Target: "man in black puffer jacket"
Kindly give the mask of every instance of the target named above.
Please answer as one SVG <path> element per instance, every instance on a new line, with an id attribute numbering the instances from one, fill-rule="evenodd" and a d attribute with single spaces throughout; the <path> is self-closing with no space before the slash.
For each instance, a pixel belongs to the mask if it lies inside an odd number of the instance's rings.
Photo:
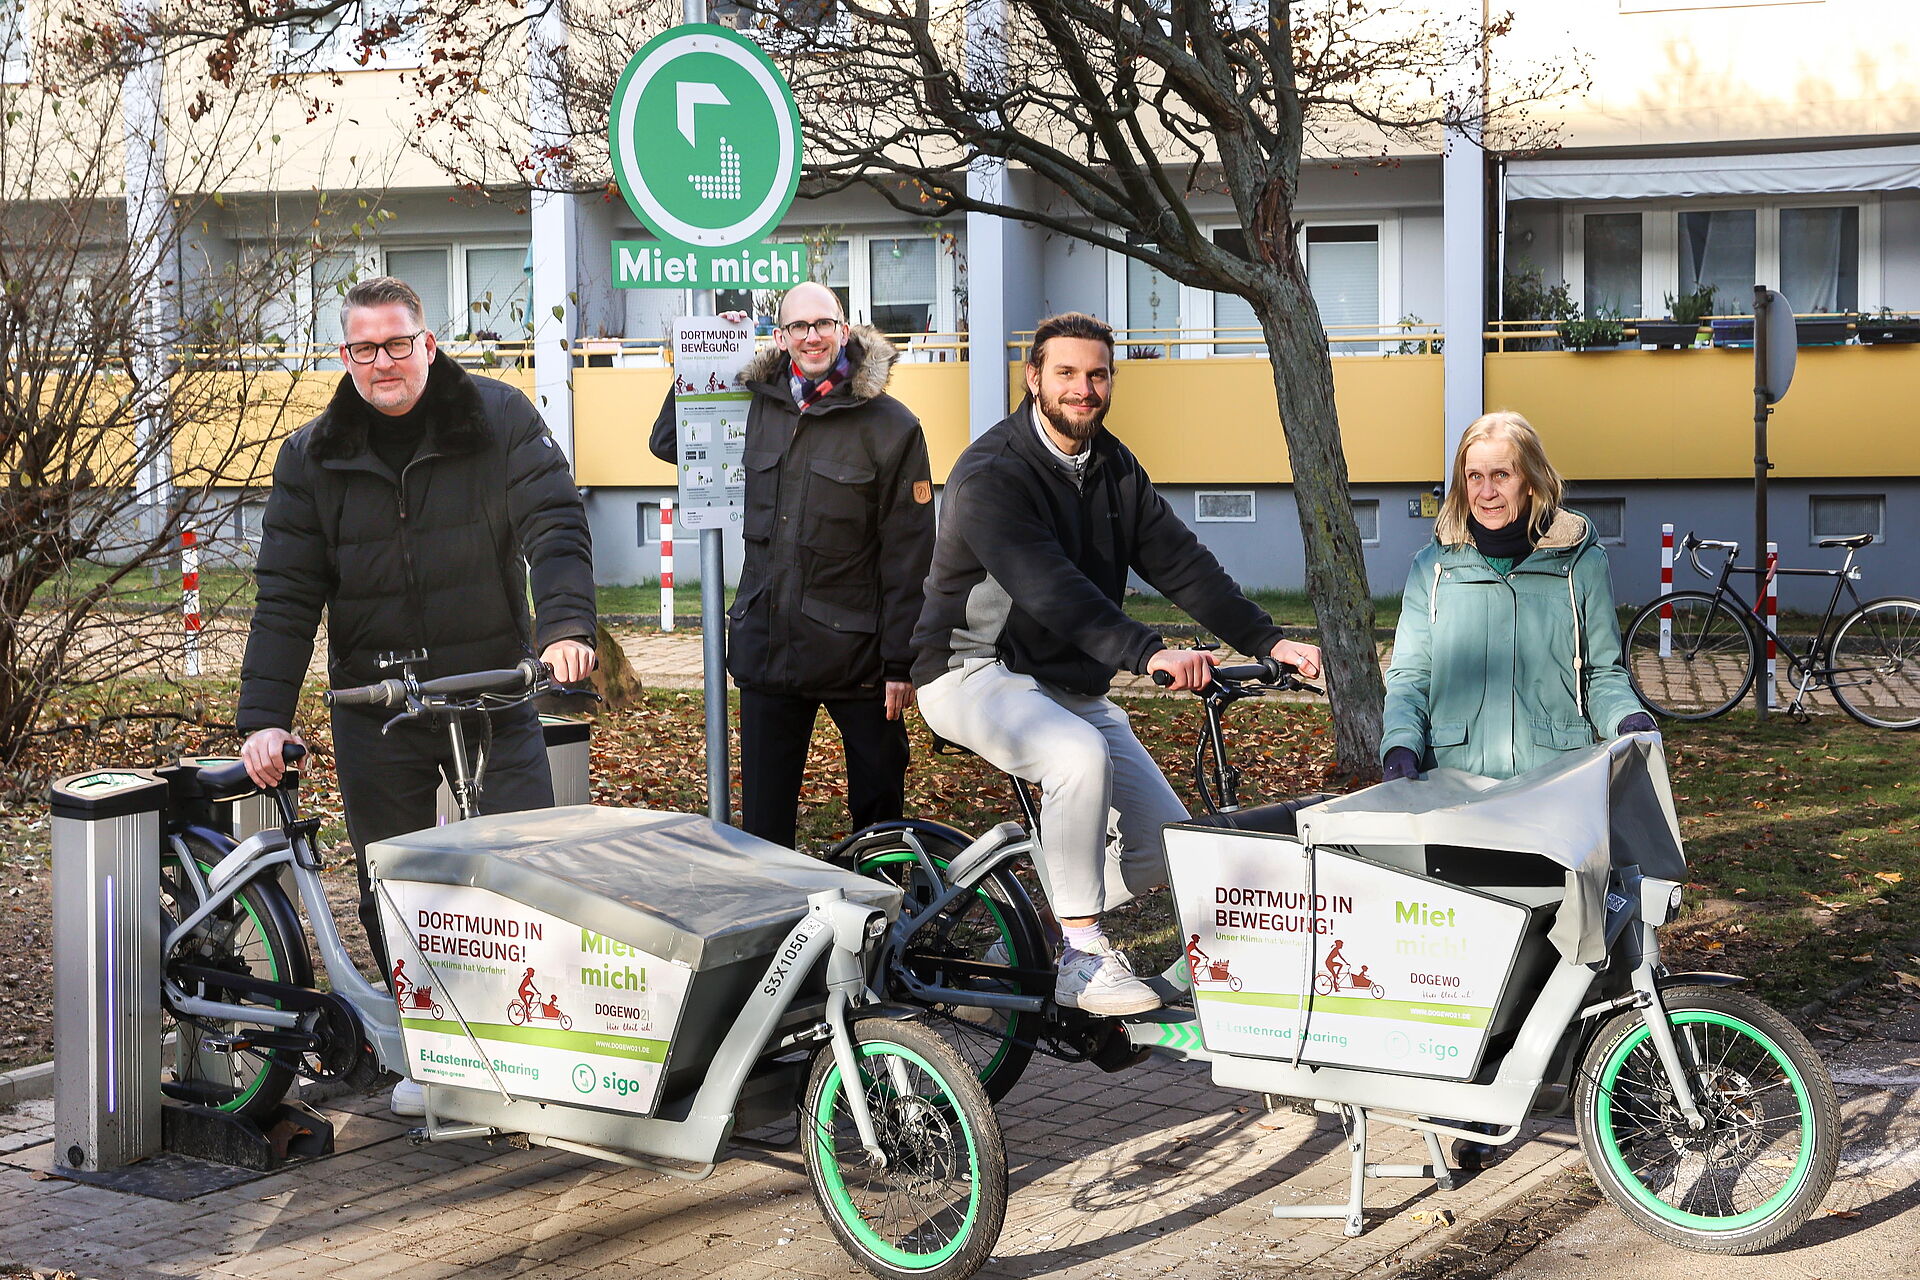
<path id="1" fill-rule="evenodd" d="M 510 667 L 536 652 L 562 682 L 578 681 L 594 667 L 595 603 L 589 530 L 564 456 L 523 393 L 497 380 L 471 377 L 437 350 L 418 295 L 402 281 L 383 277 L 360 282 L 345 295 L 341 356 L 348 370 L 328 408 L 286 439 L 276 461 L 256 570 L 257 604 L 243 663 L 237 724 L 249 736 L 241 753 L 256 784 L 277 782 L 322 609 L 328 618 L 330 684 L 361 686 L 399 673 L 378 667 L 381 653 L 425 650 L 429 657 L 414 670 L 422 678 Z M 360 915 L 384 973 L 386 962 L 364 852 L 372 841 L 433 825 L 435 793 L 449 756 L 443 727 L 411 722 L 381 734 L 391 710 L 339 707 L 332 714 L 335 761 L 360 875 Z M 492 734 L 480 801 L 484 813 L 551 806 L 552 790 L 538 718 L 530 705 L 474 719 L 475 738 Z M 526 609 L 529 563 L 537 620 Z"/>
<path id="2" fill-rule="evenodd" d="M 741 689 L 742 828 L 786 848 L 795 843 L 798 796 L 815 719 L 824 705 L 846 747 L 848 803 L 853 830 L 902 815 L 909 744 L 902 717 L 913 699 L 911 638 L 933 545 L 932 487 L 925 439 L 914 413 L 886 392 L 896 351 L 877 330 L 846 325 L 837 296 L 820 284 L 802 283 L 782 297 L 777 344 L 751 359 L 742 378 L 753 394 L 745 436 L 745 558 L 735 603 L 729 611 L 727 669 Z M 664 460 L 676 461 L 674 401 L 670 393 L 651 432 L 651 449 Z"/>

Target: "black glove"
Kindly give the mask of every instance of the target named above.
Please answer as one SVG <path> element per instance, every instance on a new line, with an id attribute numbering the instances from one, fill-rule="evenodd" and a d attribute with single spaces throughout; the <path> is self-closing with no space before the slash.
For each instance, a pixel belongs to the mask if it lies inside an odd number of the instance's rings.
<path id="1" fill-rule="evenodd" d="M 1651 715 L 1645 712 L 1637 712 L 1624 717 L 1617 726 L 1616 733 L 1622 735 L 1633 733 L 1657 731 L 1657 724 Z"/>
<path id="2" fill-rule="evenodd" d="M 1419 759 L 1412 750 L 1403 746 L 1390 748 L 1384 759 L 1382 769 L 1383 781 L 1417 777 L 1419 773 Z"/>

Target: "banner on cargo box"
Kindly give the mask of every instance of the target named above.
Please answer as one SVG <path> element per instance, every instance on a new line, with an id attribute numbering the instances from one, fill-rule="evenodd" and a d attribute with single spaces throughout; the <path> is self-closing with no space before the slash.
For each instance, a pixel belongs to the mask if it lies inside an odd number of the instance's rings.
<path id="1" fill-rule="evenodd" d="M 494 1091 L 496 1078 L 513 1096 L 645 1115 L 654 1106 L 689 981 L 688 969 L 484 889 L 392 880 L 383 882 L 382 912 L 410 1074 L 416 1080 Z"/>
<path id="2" fill-rule="evenodd" d="M 1526 909 L 1329 849 L 1316 850 L 1309 889 L 1309 862 L 1296 842 L 1242 833 L 1170 828 L 1165 838 L 1184 943 L 1193 969 L 1195 1002 L 1206 1046 L 1211 1052 L 1292 1060 L 1304 1033 L 1303 1062 L 1453 1079 L 1469 1078 L 1475 1070 L 1527 919 Z"/>

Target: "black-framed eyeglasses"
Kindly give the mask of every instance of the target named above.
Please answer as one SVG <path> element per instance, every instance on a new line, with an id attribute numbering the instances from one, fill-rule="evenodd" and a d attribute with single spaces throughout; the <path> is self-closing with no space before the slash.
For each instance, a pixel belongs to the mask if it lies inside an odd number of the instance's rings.
<path id="1" fill-rule="evenodd" d="M 353 362 L 364 365 L 372 363 L 383 348 L 393 361 L 404 360 L 412 354 L 416 341 L 427 331 L 423 329 L 410 334 L 397 336 L 379 343 L 367 342 L 345 344 L 347 353 Z"/>
<path id="2" fill-rule="evenodd" d="M 803 340 L 811 333 L 822 337 L 831 336 L 843 322 L 836 318 L 824 318 L 811 321 L 797 320 L 780 326 L 790 339 L 796 341 Z"/>

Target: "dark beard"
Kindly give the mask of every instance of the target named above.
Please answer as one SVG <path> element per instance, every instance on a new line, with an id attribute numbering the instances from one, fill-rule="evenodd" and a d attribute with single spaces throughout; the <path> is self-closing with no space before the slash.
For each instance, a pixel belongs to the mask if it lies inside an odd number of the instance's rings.
<path id="1" fill-rule="evenodd" d="M 1084 424 L 1078 424 L 1062 415 L 1060 402 L 1037 394 L 1036 398 L 1042 415 L 1053 430 L 1062 436 L 1079 443 L 1088 443 L 1100 430 L 1111 402 L 1103 402 L 1097 413 Z"/>

